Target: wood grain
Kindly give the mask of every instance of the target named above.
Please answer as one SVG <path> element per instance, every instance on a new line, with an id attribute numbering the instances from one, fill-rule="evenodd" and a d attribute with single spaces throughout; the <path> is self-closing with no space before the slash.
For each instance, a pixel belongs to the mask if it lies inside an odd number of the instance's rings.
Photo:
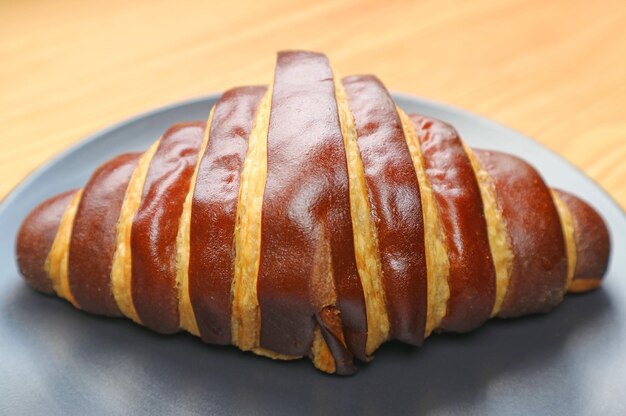
<path id="1" fill-rule="evenodd" d="M 486 116 L 537 139 L 583 169 L 626 207 L 626 5 L 625 1 L 549 1 L 539 0 L 414 1 L 293 0 L 207 2 L 195 1 L 156 1 L 4 0 L 0 2 L 0 98 L 0 199 L 35 167 L 69 145 L 114 122 L 153 107 L 239 85 L 265 83 L 271 78 L 275 51 L 288 48 L 306 48 L 326 52 L 342 74 L 375 73 L 392 89 L 443 101 Z"/>

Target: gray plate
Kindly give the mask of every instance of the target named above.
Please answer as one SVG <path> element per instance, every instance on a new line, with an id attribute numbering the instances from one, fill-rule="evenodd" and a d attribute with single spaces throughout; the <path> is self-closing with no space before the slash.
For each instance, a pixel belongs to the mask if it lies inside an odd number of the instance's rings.
<path id="1" fill-rule="evenodd" d="M 0 414 L 253 414 L 262 415 L 291 414 L 525 414 L 626 414 L 625 398 L 626 384 L 626 261 L 622 254 L 613 255 L 605 288 L 586 295 L 572 296 L 550 314 L 507 321 L 493 320 L 472 334 L 432 336 L 421 349 L 390 343 L 377 351 L 375 360 L 350 378 L 328 376 L 316 371 L 308 361 L 276 362 L 226 347 L 206 346 L 190 335 L 160 336 L 122 319 L 99 318 L 74 310 L 69 303 L 31 291 L 19 278 L 14 259 L 14 241 L 17 228 L 28 211 L 45 198 L 72 187 L 82 186 L 97 165 L 121 152 L 144 149 L 173 122 L 206 118 L 216 95 L 148 112 L 97 134 L 55 158 L 20 184 L 0 207 Z M 582 196 L 598 208 L 610 226 L 614 253 L 626 253 L 626 216 L 610 197 L 580 171 L 544 147 L 518 133 L 470 113 L 436 103 L 396 94 L 397 103 L 406 110 L 436 117 L 453 123 L 471 146 L 508 151 L 535 164 L 550 184 Z"/>

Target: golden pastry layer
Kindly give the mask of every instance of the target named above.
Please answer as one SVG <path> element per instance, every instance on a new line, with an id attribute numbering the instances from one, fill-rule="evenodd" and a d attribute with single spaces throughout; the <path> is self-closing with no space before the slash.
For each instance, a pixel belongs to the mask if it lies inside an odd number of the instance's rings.
<path id="1" fill-rule="evenodd" d="M 354 239 L 356 262 L 365 299 L 368 327 L 368 335 L 366 347 L 366 354 L 370 355 L 388 338 L 390 326 L 385 303 L 385 294 L 382 283 L 382 275 L 376 231 L 372 223 L 370 206 L 365 181 L 363 164 L 361 160 L 357 141 L 358 137 L 357 132 L 343 85 L 337 76 L 335 82 L 335 93 L 339 111 L 339 115 L 346 154 L 349 177 L 350 207 Z"/>
<path id="2" fill-rule="evenodd" d="M 232 289 L 232 334 L 233 344 L 244 350 L 259 350 L 260 324 L 260 312 L 257 297 L 257 281 L 260 256 L 261 232 L 261 212 L 267 169 L 267 140 L 271 103 L 272 91 L 270 88 L 262 99 L 257 112 L 249 140 L 248 152 L 245 159 L 242 174 L 235 232 L 235 271 Z"/>
<path id="3" fill-rule="evenodd" d="M 71 237 L 73 222 L 83 190 L 79 190 L 72 199 L 66 209 L 61 219 L 56 236 L 54 240 L 44 266 L 50 278 L 53 288 L 57 295 L 69 301 L 76 307 L 78 306 L 69 288 L 68 275 L 68 254 L 69 242 Z"/>
<path id="4" fill-rule="evenodd" d="M 152 158 L 160 143 L 158 139 L 141 157 L 128 185 L 117 226 L 116 245 L 116 250 L 114 254 L 111 275 L 111 288 L 119 309 L 124 315 L 137 323 L 141 323 L 133 304 L 131 282 L 131 271 L 132 265 L 130 247 L 132 221 L 141 201 L 144 183 Z"/>
<path id="5" fill-rule="evenodd" d="M 398 109 L 407 143 L 415 168 L 420 188 L 425 229 L 426 255 L 428 290 L 428 304 L 425 337 L 429 336 L 433 330 L 437 329 L 445 315 L 449 293 L 448 281 L 449 265 L 444 238 L 436 203 L 426 176 L 420 144 L 412 122 L 402 110 Z"/>
<path id="6" fill-rule="evenodd" d="M 511 246 L 510 238 L 502 211 L 498 206 L 495 194 L 495 187 L 493 180 L 483 168 L 469 147 L 465 146 L 465 149 L 476 175 L 478 181 L 483 202 L 484 210 L 488 233 L 489 241 L 496 273 L 496 296 L 491 316 L 496 316 L 500 310 L 502 304 L 506 295 L 510 277 L 510 272 L 513 260 L 513 253 Z"/>

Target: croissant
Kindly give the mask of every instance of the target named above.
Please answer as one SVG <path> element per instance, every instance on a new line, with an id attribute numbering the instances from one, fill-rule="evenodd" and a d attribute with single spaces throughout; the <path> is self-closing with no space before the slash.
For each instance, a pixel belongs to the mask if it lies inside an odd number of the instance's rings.
<path id="1" fill-rule="evenodd" d="M 587 203 L 568 193 L 548 188 L 536 170 L 518 158 L 498 152 L 471 149 L 464 145 L 454 128 L 439 120 L 407 114 L 397 107 L 382 83 L 372 75 L 338 78 L 324 55 L 305 51 L 279 52 L 272 85 L 234 88 L 224 93 L 212 109 L 207 122 L 176 123 L 144 153 L 124 154 L 101 165 L 83 188 L 52 197 L 33 210 L 22 224 L 16 243 L 17 261 L 25 281 L 36 290 L 64 298 L 78 308 L 97 315 L 124 316 L 163 335 L 185 330 L 212 344 L 232 344 L 241 349 L 276 359 L 310 357 L 318 370 L 344 375 L 356 372 L 355 359 L 368 362 L 381 344 L 392 339 L 419 346 L 432 332 L 473 330 L 492 317 L 507 318 L 548 311 L 561 302 L 566 292 L 585 292 L 599 286 L 607 268 L 610 246 L 608 231 L 601 217 Z"/>

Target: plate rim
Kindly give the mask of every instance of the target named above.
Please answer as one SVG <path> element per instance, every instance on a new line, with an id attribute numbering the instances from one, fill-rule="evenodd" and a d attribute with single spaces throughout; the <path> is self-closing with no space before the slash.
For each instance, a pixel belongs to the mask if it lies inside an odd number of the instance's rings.
<path id="1" fill-rule="evenodd" d="M 4 197 L 0 198 L 0 217 L 3 215 L 9 205 L 18 198 L 22 191 L 56 164 L 69 155 L 83 147 L 98 140 L 102 137 L 133 123 L 160 113 L 170 111 L 182 107 L 201 103 L 206 101 L 217 100 L 222 96 L 223 92 L 214 92 L 199 96 L 188 98 L 152 108 L 121 119 L 78 140 L 47 159 L 28 173 L 13 186 Z M 576 171 L 597 188 L 621 216 L 622 220 L 626 221 L 626 211 L 608 191 L 582 169 L 556 151 L 522 132 L 493 120 L 486 116 L 443 102 L 407 93 L 399 92 L 391 90 L 390 94 L 395 101 L 397 99 L 416 102 L 441 111 L 453 112 L 463 116 L 471 118 L 485 125 L 509 131 L 539 146 L 550 155 L 559 159 Z"/>

